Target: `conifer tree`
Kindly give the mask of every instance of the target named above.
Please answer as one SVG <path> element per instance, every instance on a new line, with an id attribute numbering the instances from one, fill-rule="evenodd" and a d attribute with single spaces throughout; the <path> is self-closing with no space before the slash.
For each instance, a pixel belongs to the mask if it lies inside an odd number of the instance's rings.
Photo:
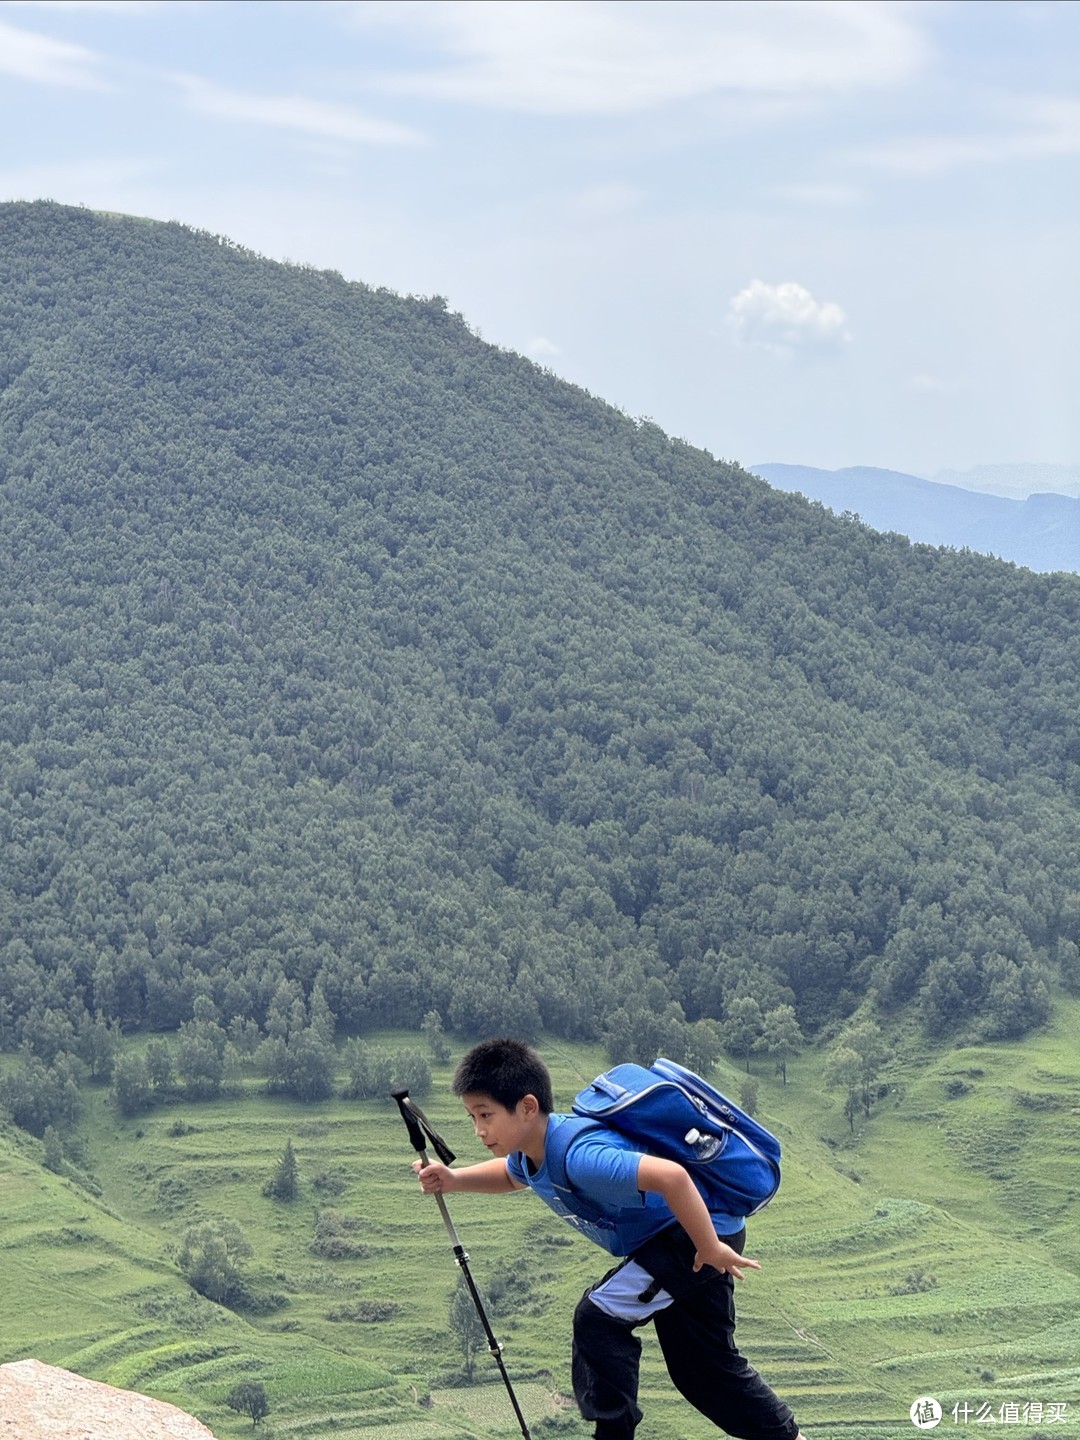
<path id="1" fill-rule="evenodd" d="M 298 1169 L 291 1138 L 287 1143 L 274 1174 L 264 1188 L 264 1192 L 268 1197 L 288 1202 L 295 1200 L 299 1192 Z"/>

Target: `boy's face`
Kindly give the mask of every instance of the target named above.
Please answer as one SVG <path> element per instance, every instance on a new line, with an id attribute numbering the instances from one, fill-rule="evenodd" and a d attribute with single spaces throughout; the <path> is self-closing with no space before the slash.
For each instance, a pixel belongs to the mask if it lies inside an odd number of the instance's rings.
<path id="1" fill-rule="evenodd" d="M 504 1157 L 515 1151 L 524 1149 L 536 1120 L 539 1109 L 536 1099 L 530 1095 L 525 1096 L 512 1111 L 482 1092 L 466 1092 L 461 1098 L 474 1126 L 476 1135 L 495 1157 Z"/>

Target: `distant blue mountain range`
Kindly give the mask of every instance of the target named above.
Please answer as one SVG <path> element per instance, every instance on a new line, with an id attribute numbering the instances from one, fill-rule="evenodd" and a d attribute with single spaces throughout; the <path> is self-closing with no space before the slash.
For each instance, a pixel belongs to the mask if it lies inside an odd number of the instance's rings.
<path id="1" fill-rule="evenodd" d="M 1080 571 L 1080 499 L 1056 493 L 1031 494 L 1022 499 L 987 494 L 876 467 L 851 467 L 833 471 L 788 464 L 765 464 L 749 467 L 773 487 L 788 492 L 798 492 L 838 513 L 850 512 L 875 529 L 902 533 L 915 541 L 990 554 L 1037 571 Z"/>

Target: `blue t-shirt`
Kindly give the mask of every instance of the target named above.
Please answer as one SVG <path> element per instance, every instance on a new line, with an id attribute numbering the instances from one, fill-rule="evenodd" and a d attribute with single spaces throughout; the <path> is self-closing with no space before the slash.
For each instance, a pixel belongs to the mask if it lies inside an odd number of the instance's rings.
<path id="1" fill-rule="evenodd" d="M 589 1238 L 617 1257 L 630 1254 L 663 1229 L 677 1221 L 660 1193 L 637 1189 L 638 1166 L 643 1154 L 629 1139 L 605 1127 L 591 1127 L 570 1143 L 564 1161 L 571 1190 L 556 1189 L 545 1162 L 537 1171 L 521 1151 L 507 1157 L 507 1170 L 515 1181 L 533 1190 L 549 1207 Z M 744 1217 L 712 1215 L 717 1234 L 733 1234 L 744 1228 Z M 577 1124 L 576 1118 L 553 1113 L 549 1118 L 548 1131 L 569 1121 Z"/>

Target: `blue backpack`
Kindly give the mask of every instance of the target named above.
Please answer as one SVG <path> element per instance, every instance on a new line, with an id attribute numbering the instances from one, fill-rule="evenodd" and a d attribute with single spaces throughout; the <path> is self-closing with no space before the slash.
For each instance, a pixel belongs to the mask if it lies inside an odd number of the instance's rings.
<path id="1" fill-rule="evenodd" d="M 780 1184 L 780 1141 L 703 1079 L 675 1062 L 661 1058 L 648 1068 L 632 1063 L 621 1064 L 595 1078 L 574 1100 L 573 1113 L 585 1122 L 579 1128 L 563 1124 L 554 1134 L 560 1138 L 553 1146 L 549 1141 L 546 1162 L 555 1187 L 570 1190 L 565 1167 L 566 1153 L 578 1135 L 601 1124 L 616 1131 L 650 1154 L 679 1163 L 692 1175 L 711 1212 L 746 1216 L 761 1210 L 775 1196 Z"/>

